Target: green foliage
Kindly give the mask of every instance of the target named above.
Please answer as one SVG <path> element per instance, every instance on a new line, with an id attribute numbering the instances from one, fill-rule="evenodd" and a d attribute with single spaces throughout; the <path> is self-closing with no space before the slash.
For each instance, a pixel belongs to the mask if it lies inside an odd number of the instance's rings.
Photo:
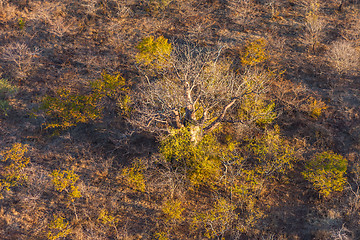
<path id="1" fill-rule="evenodd" d="M 69 90 L 61 89 L 56 94 L 54 97 L 50 96 L 45 97 L 42 102 L 41 109 L 51 118 L 52 122 L 46 124 L 46 128 L 56 128 L 65 129 L 76 125 L 79 123 L 86 123 L 92 120 L 100 118 L 101 110 L 97 106 L 97 97 L 92 95 L 84 95 L 70 92 Z"/>
<path id="2" fill-rule="evenodd" d="M 54 220 L 50 222 L 49 227 L 50 231 L 49 229 L 47 236 L 49 240 L 55 240 L 60 238 L 64 238 L 72 232 L 71 228 L 69 228 L 69 223 L 64 221 L 66 219 L 60 216 L 56 216 L 54 213 L 53 219 Z"/>
<path id="3" fill-rule="evenodd" d="M 25 26 L 25 20 L 23 18 L 19 18 L 18 21 L 18 25 L 21 31 L 22 30 L 23 30 Z"/>
<path id="4" fill-rule="evenodd" d="M 130 97 L 125 93 L 129 90 L 125 85 L 125 79 L 119 74 L 111 75 L 104 72 L 101 79 L 99 79 L 90 83 L 92 90 L 90 94 L 84 94 L 74 93 L 65 89 L 58 90 L 55 96 L 45 96 L 40 107 L 51 120 L 51 122 L 46 124 L 46 128 L 54 128 L 65 129 L 76 125 L 80 123 L 86 123 L 101 118 L 102 107 L 100 105 L 101 100 L 106 97 L 116 102 L 121 108 L 124 113 L 127 113 L 131 110 L 129 106 L 131 102 Z"/>
<path id="5" fill-rule="evenodd" d="M 0 112 L 3 112 L 5 116 L 6 116 L 9 109 L 10 109 L 10 105 L 8 99 L 9 98 L 13 96 L 18 90 L 19 89 L 15 86 L 13 86 L 10 82 L 5 79 L 0 79 Z"/>
<path id="6" fill-rule="evenodd" d="M 201 226 L 206 229 L 205 237 L 212 238 L 224 239 L 225 232 L 231 229 L 231 226 L 236 219 L 237 221 L 237 216 L 234 211 L 235 210 L 235 206 L 226 200 L 222 198 L 217 200 L 214 207 L 210 210 L 204 213 L 199 213 L 194 217 L 193 222 L 193 227 L 197 228 Z"/>
<path id="7" fill-rule="evenodd" d="M 1 194 L 2 190 L 10 191 L 10 187 L 18 186 L 22 184 L 26 179 L 27 181 L 27 176 L 23 172 L 24 168 L 29 164 L 30 160 L 28 157 L 25 157 L 25 153 L 28 151 L 27 146 L 20 143 L 14 143 L 10 149 L 1 151 L 0 153 L 1 159 L 2 164 L 0 170 L 0 200 L 3 196 Z"/>
<path id="8" fill-rule="evenodd" d="M 141 161 L 140 160 L 136 160 L 138 161 L 133 162 L 131 167 L 127 167 L 122 170 L 122 175 L 130 186 L 136 190 L 140 191 L 141 192 L 145 192 L 146 187 L 144 175 L 143 173 L 145 169 Z"/>
<path id="9" fill-rule="evenodd" d="M 156 239 L 161 240 L 169 240 L 168 235 L 166 232 L 156 232 L 155 235 Z"/>
<path id="10" fill-rule="evenodd" d="M 2 112 L 6 117 L 7 115 L 7 114 L 10 108 L 10 105 L 8 101 L 6 100 L 0 100 L 0 112 Z"/>
<path id="11" fill-rule="evenodd" d="M 249 151 L 253 154 L 253 157 L 256 162 L 256 168 L 257 172 L 261 174 L 266 176 L 271 175 L 278 173 L 284 174 L 288 170 L 292 169 L 293 163 L 297 159 L 296 154 L 295 147 L 291 145 L 282 138 L 280 134 L 280 129 L 277 125 L 273 130 L 266 130 L 266 133 L 259 139 L 252 140 L 250 144 L 247 146 Z"/>
<path id="12" fill-rule="evenodd" d="M 306 170 L 302 174 L 306 180 L 312 183 L 315 189 L 318 190 L 321 195 L 327 197 L 331 193 L 335 191 L 342 191 L 345 183 L 346 183 L 346 179 L 344 175 L 347 169 L 347 160 L 340 155 L 334 153 L 330 151 L 328 152 L 327 151 L 320 153 L 316 154 L 306 165 Z"/>
<path id="13" fill-rule="evenodd" d="M 52 179 L 52 183 L 54 184 L 56 190 L 60 192 L 64 191 L 68 193 L 68 196 L 71 202 L 74 202 L 75 199 L 78 198 L 82 197 L 81 193 L 78 188 L 79 187 L 75 186 L 76 182 L 78 181 L 79 177 L 77 174 L 75 174 L 73 170 L 54 170 L 51 174 Z"/>
<path id="14" fill-rule="evenodd" d="M 102 223 L 102 224 L 106 225 L 115 226 L 116 222 L 118 222 L 118 219 L 114 216 L 109 213 L 106 209 L 102 209 L 100 213 L 98 218 Z"/>
<path id="15" fill-rule="evenodd" d="M 161 210 L 165 215 L 165 221 L 168 222 L 175 222 L 184 220 L 183 216 L 182 218 L 182 212 L 186 209 L 181 207 L 182 203 L 180 200 L 168 200 L 170 201 L 166 201 Z"/>
<path id="16" fill-rule="evenodd" d="M 149 8 L 146 10 L 148 10 L 154 13 L 159 13 L 157 12 L 162 11 L 174 0 L 148 0 L 148 4 Z"/>
<path id="17" fill-rule="evenodd" d="M 101 79 L 96 80 L 90 83 L 91 88 L 94 96 L 99 99 L 106 97 L 116 102 L 116 103 L 120 109 L 122 114 L 129 114 L 131 110 L 130 106 L 131 102 L 131 98 L 127 93 L 129 92 L 129 88 L 127 85 L 126 80 L 118 73 L 113 74 L 115 75 L 108 74 L 104 72 Z"/>
<path id="18" fill-rule="evenodd" d="M 128 91 L 128 87 L 126 85 L 126 81 L 118 72 L 113 75 L 103 72 L 102 74 L 102 78 L 96 80 L 90 83 L 91 88 L 93 93 L 97 98 L 101 98 L 106 96 L 113 99 L 118 97 L 119 92 L 123 93 Z"/>
<path id="19" fill-rule="evenodd" d="M 326 104 L 322 101 L 321 100 L 319 101 L 315 99 L 312 97 L 311 96 L 308 100 L 308 107 L 310 116 L 316 119 L 319 118 L 322 113 L 322 111 L 327 109 L 327 108 Z"/>
<path id="20" fill-rule="evenodd" d="M 268 103 L 265 102 L 263 98 L 264 96 L 253 94 L 247 94 L 241 104 L 238 115 L 240 119 L 240 120 L 250 122 L 255 122 L 257 125 L 262 126 L 269 124 L 273 122 L 277 115 L 274 111 L 275 105 L 276 104 L 272 102 L 268 104 Z"/>
<path id="21" fill-rule="evenodd" d="M 173 133 L 163 140 L 161 142 L 160 150 L 162 154 L 167 161 L 171 162 L 174 167 L 180 167 L 193 185 L 197 186 L 201 184 L 207 184 L 211 185 L 220 178 L 222 162 L 230 158 L 235 147 L 235 143 L 230 141 L 225 144 L 220 144 L 217 140 L 214 134 L 211 133 L 204 136 L 199 140 L 194 139 L 192 129 L 184 127 L 173 131 Z"/>
<path id="22" fill-rule="evenodd" d="M 243 54 L 241 58 L 241 61 L 243 65 L 252 66 L 254 66 L 266 60 L 267 56 L 265 48 L 266 47 L 266 43 L 264 39 L 259 39 L 248 43 Z"/>
<path id="23" fill-rule="evenodd" d="M 172 49 L 171 43 L 168 43 L 168 39 L 164 38 L 163 36 L 159 36 L 155 41 L 153 36 L 151 36 L 143 39 L 137 46 L 137 48 L 140 52 L 136 55 L 136 59 L 138 63 L 141 63 L 146 66 L 149 66 L 156 69 L 162 69 L 167 62 L 169 60 Z"/>
<path id="24" fill-rule="evenodd" d="M 4 79 L 0 79 L 0 99 L 6 99 L 14 95 L 18 90 L 18 88 L 17 87 L 12 85 L 8 80 Z"/>
<path id="25" fill-rule="evenodd" d="M 235 176 L 228 175 L 227 178 L 226 188 L 230 193 L 231 198 L 231 202 L 236 203 L 236 207 L 241 210 L 241 214 L 238 219 L 236 229 L 241 232 L 245 232 L 253 229 L 258 220 L 264 217 L 264 211 L 259 208 L 260 202 L 264 205 L 264 201 L 260 200 L 260 198 L 264 190 L 264 186 L 267 180 L 255 169 L 246 169 L 244 163 L 242 162 L 234 164 L 233 169 L 229 169 L 229 173 L 230 172 L 236 173 Z"/>

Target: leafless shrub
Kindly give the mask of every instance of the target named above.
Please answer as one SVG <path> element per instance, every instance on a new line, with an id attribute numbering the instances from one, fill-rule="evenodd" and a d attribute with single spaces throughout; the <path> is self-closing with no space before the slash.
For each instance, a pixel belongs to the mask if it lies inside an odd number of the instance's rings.
<path id="1" fill-rule="evenodd" d="M 359 42 L 360 37 L 360 10 L 356 9 L 351 12 L 351 13 L 347 15 L 347 22 L 349 23 L 348 27 L 344 29 L 342 35 L 343 35 L 345 39 L 352 41 L 358 42 L 357 44 L 360 45 L 360 40 Z"/>
<path id="2" fill-rule="evenodd" d="M 254 2 L 251 0 L 232 0 L 230 1 L 229 2 L 229 7 L 231 12 L 231 16 L 235 23 L 245 26 L 254 18 L 254 10 L 253 5 L 254 7 Z"/>
<path id="3" fill-rule="evenodd" d="M 98 0 L 84 0 L 82 4 L 85 9 L 86 9 L 85 12 L 90 15 L 96 15 L 97 10 L 98 10 L 97 8 Z"/>
<path id="4" fill-rule="evenodd" d="M 348 73 L 354 71 L 358 68 L 359 64 L 360 56 L 359 52 L 356 50 L 350 42 L 344 40 L 341 40 L 334 42 L 331 46 L 327 54 L 327 56 L 329 60 L 332 65 L 337 71 L 337 72 L 341 74 L 344 73 Z"/>
<path id="5" fill-rule="evenodd" d="M 350 236 L 352 235 L 350 231 L 343 225 L 342 225 L 341 229 L 336 230 L 332 231 L 331 238 L 331 239 L 336 240 L 349 240 L 354 239 Z"/>
<path id="6" fill-rule="evenodd" d="M 127 17 L 133 15 L 133 11 L 128 7 L 129 1 L 119 0 L 115 0 L 116 6 L 117 13 L 116 11 L 116 13 L 118 17 Z"/>
<path id="7" fill-rule="evenodd" d="M 53 22 L 55 14 L 56 15 L 60 15 L 64 13 L 65 9 L 65 5 L 60 2 L 39 2 L 35 1 L 31 3 L 30 7 L 31 5 L 32 10 L 29 14 L 28 18 L 30 19 L 28 20 L 41 21 L 47 23 Z"/>
<path id="8" fill-rule="evenodd" d="M 305 9 L 305 12 L 313 11 L 314 12 L 319 12 L 321 6 L 321 2 L 318 0 L 300 0 L 299 3 L 301 7 L 302 7 L 304 11 Z"/>
<path id="9" fill-rule="evenodd" d="M 22 79 L 27 77 L 31 69 L 32 70 L 34 66 L 34 61 L 37 56 L 38 56 L 39 50 L 36 48 L 32 51 L 26 44 L 22 43 L 12 43 L 2 48 L 3 49 L 2 58 L 7 61 L 10 62 L 14 63 L 15 73 L 15 77 L 19 79 Z"/>
<path id="10" fill-rule="evenodd" d="M 72 28 L 73 30 L 73 26 L 72 22 L 66 21 L 63 17 L 59 17 L 57 18 L 56 18 L 51 21 L 49 21 L 50 27 L 50 32 L 52 33 L 56 36 L 61 37 L 65 34 L 71 32 Z"/>
<path id="11" fill-rule="evenodd" d="M 4 0 L 0 0 L 0 20 L 4 22 L 14 18 L 16 16 L 17 12 L 17 8 L 9 3 L 8 1 Z"/>
<path id="12" fill-rule="evenodd" d="M 323 19 L 320 13 L 320 2 L 317 0 L 304 0 L 302 3 L 306 13 L 305 14 L 304 31 L 300 39 L 303 44 L 307 45 L 311 48 L 314 53 L 316 48 L 316 47 L 319 43 L 321 40 L 323 36 L 323 31 L 326 26 L 326 23 Z"/>

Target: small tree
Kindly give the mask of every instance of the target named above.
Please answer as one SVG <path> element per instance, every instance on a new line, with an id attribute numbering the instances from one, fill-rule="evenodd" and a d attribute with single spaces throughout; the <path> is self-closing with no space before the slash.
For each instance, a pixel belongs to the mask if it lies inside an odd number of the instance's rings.
<path id="1" fill-rule="evenodd" d="M 162 69 L 168 60 L 169 60 L 171 51 L 172 51 L 172 47 L 170 43 L 168 43 L 168 39 L 167 39 L 162 36 L 157 37 L 159 38 L 154 39 L 154 36 L 144 38 L 137 46 L 137 50 L 138 48 L 139 52 L 136 56 L 136 58 L 137 62 L 142 64 L 146 66 L 149 66 L 156 69 Z"/>
<path id="2" fill-rule="evenodd" d="M 335 191 L 342 191 L 345 183 L 346 183 L 346 179 L 344 175 L 347 169 L 347 160 L 340 155 L 334 153 L 330 151 L 326 151 L 321 153 L 316 154 L 305 166 L 306 170 L 301 173 L 305 179 L 312 183 L 315 189 L 319 191 L 322 196 L 327 197 L 331 193 Z"/>
<path id="3" fill-rule="evenodd" d="M 102 115 L 102 110 L 103 106 L 99 103 L 105 98 L 107 98 L 114 102 L 119 106 L 122 113 L 128 113 L 130 110 L 129 105 L 131 101 L 127 93 L 128 90 L 125 79 L 119 74 L 110 75 L 104 72 L 101 79 L 90 82 L 91 91 L 83 94 L 64 89 L 58 90 L 54 96 L 47 95 L 43 99 L 40 107 L 50 119 L 50 121 L 46 123 L 46 128 L 54 128 L 63 130 L 81 123 L 87 123 L 99 119 Z"/>
<path id="4" fill-rule="evenodd" d="M 81 193 L 76 185 L 75 185 L 79 178 L 80 177 L 76 174 L 75 174 L 73 170 L 54 170 L 51 175 L 52 179 L 52 183 L 54 184 L 56 190 L 60 192 L 61 192 L 65 191 L 68 195 L 69 201 L 74 202 L 76 198 L 80 198 L 82 196 Z"/>
<path id="5" fill-rule="evenodd" d="M 1 151 L 0 154 L 1 159 L 0 166 L 1 166 L 0 171 L 0 199 L 3 197 L 1 193 L 4 190 L 9 191 L 11 187 L 17 186 L 22 184 L 27 178 L 23 171 L 25 167 L 29 164 L 30 160 L 28 157 L 25 157 L 25 154 L 28 150 L 27 146 L 20 143 L 15 143 L 10 149 Z"/>
<path id="6" fill-rule="evenodd" d="M 292 169 L 293 165 L 297 158 L 295 147 L 289 144 L 280 134 L 280 129 L 277 125 L 272 129 L 267 129 L 264 135 L 260 138 L 251 140 L 250 144 L 247 145 L 247 148 L 252 157 L 255 161 L 255 167 L 258 173 L 266 176 L 270 176 L 278 173 L 283 174 L 288 170 Z"/>
<path id="7" fill-rule="evenodd" d="M 15 95 L 18 90 L 18 88 L 17 87 L 12 85 L 8 80 L 4 79 L 0 79 L 0 112 L 2 112 L 6 115 L 7 115 L 7 111 L 10 109 L 9 98 L 10 98 Z"/>
<path id="8" fill-rule="evenodd" d="M 129 186 L 133 187 L 132 188 L 141 192 L 145 192 L 146 188 L 146 184 L 145 179 L 143 174 L 145 169 L 144 164 L 140 161 L 142 160 L 137 160 L 133 162 L 131 167 L 127 167 L 122 170 L 122 175 L 125 179 Z"/>
<path id="9" fill-rule="evenodd" d="M 218 182 L 222 173 L 222 163 L 229 160 L 232 156 L 232 152 L 235 148 L 235 142 L 228 141 L 226 144 L 220 144 L 213 133 L 209 133 L 202 137 L 200 141 L 194 141 L 192 134 L 189 128 L 182 128 L 178 130 L 173 130 L 173 133 L 161 141 L 160 151 L 165 159 L 171 163 L 174 169 L 178 169 L 182 171 L 188 179 L 192 185 L 197 186 L 201 184 L 205 184 L 211 186 Z"/>

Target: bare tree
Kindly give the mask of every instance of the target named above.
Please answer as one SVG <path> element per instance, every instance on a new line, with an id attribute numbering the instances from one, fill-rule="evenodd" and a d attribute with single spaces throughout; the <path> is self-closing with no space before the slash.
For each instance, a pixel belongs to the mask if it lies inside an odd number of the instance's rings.
<path id="1" fill-rule="evenodd" d="M 195 140 L 204 133 L 214 130 L 220 123 L 229 120 L 228 117 L 234 108 L 239 106 L 244 98 L 250 94 L 259 94 L 266 90 L 266 83 L 271 78 L 268 73 L 259 70 L 249 69 L 243 74 L 235 73 L 231 68 L 230 62 L 220 58 L 221 53 L 221 49 L 207 49 L 186 45 L 182 47 L 176 47 L 171 56 L 170 66 L 161 76 L 151 81 L 149 77 L 145 76 L 143 83 L 139 86 L 135 104 L 136 113 L 132 120 L 140 126 L 155 131 L 164 131 L 168 132 L 171 128 L 180 128 L 186 126 L 192 127 Z"/>
<path id="2" fill-rule="evenodd" d="M 8 62 L 12 62 L 14 65 L 15 74 L 18 79 L 22 79 L 28 76 L 28 73 L 33 69 L 34 65 L 34 61 L 37 56 L 38 56 L 39 50 L 36 48 L 35 50 L 31 50 L 26 44 L 22 43 L 13 43 L 3 47 L 3 51 L 2 58 Z"/>

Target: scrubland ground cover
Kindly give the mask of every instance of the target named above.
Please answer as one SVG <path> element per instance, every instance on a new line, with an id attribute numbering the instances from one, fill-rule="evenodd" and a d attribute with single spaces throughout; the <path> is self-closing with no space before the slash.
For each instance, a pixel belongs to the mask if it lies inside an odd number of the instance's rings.
<path id="1" fill-rule="evenodd" d="M 276 239 L 360 239 L 360 2 L 356 0 L 227 0 L 0 0 L 0 239 Z"/>

